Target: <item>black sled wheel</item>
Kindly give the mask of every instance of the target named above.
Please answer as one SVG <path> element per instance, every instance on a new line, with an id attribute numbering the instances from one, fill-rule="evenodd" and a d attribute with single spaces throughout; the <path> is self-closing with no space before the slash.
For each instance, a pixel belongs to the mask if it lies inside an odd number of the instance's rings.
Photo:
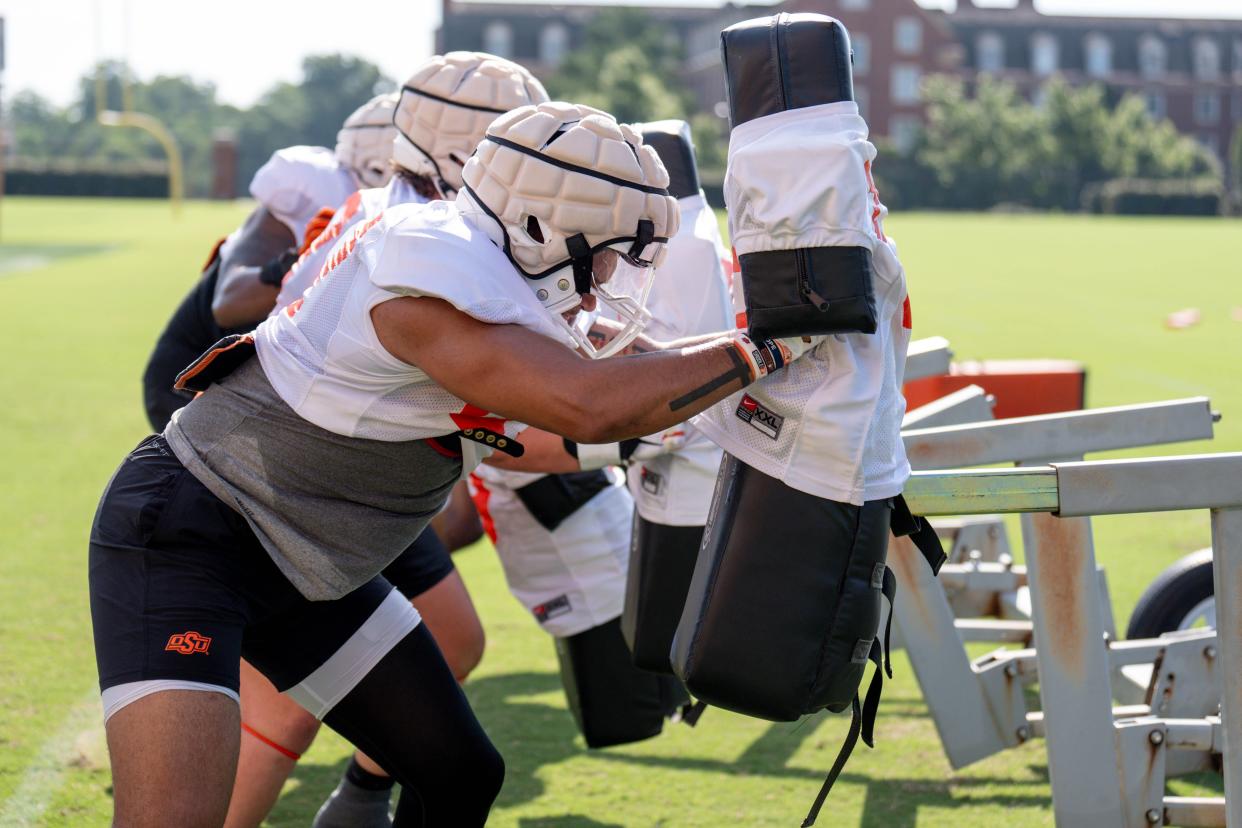
<path id="1" fill-rule="evenodd" d="M 1215 627 L 1214 590 L 1212 568 L 1212 551 L 1209 547 L 1187 555 L 1162 572 L 1141 596 L 1130 619 L 1126 635 L 1128 639 L 1156 638 L 1163 633 L 1203 626 Z"/>

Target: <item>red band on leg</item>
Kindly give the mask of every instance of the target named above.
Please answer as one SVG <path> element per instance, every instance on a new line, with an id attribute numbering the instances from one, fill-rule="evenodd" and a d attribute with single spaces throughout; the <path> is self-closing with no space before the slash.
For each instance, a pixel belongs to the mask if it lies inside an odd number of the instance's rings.
<path id="1" fill-rule="evenodd" d="M 301 754 L 288 749 L 265 736 L 244 722 L 240 725 L 242 730 L 279 753 L 292 760 L 296 761 L 300 759 Z"/>

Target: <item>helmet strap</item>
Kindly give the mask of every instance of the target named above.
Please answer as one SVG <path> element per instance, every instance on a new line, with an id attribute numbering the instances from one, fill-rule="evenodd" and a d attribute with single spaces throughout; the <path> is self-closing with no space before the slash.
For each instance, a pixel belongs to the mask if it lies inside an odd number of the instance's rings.
<path id="1" fill-rule="evenodd" d="M 640 219 L 637 224 L 635 239 L 629 251 L 629 255 L 634 258 L 640 258 L 647 246 L 653 242 L 655 237 L 654 223 L 648 219 Z"/>
<path id="2" fill-rule="evenodd" d="M 592 264 L 593 254 L 591 248 L 584 235 L 580 233 L 566 239 L 566 246 L 572 261 L 573 272 L 575 284 L 575 291 L 580 295 L 585 295 L 591 292 L 592 280 Z"/>

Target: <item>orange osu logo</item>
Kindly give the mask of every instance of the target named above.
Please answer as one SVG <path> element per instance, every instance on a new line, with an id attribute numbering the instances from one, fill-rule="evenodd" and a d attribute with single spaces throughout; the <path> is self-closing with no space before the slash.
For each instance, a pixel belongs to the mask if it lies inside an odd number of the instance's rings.
<path id="1" fill-rule="evenodd" d="M 212 638 L 193 631 L 188 631 L 184 633 L 173 634 L 169 639 L 164 650 L 187 655 L 195 653 L 208 653 Z"/>

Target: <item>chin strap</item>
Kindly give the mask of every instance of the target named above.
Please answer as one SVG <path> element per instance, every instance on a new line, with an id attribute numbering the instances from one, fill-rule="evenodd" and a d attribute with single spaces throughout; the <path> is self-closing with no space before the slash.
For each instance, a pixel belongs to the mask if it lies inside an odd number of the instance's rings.
<path id="1" fill-rule="evenodd" d="M 593 255 L 591 248 L 584 235 L 580 233 L 566 239 L 567 250 L 571 258 L 576 292 L 580 295 L 585 295 L 591 292 L 592 282 L 592 261 Z"/>
<path id="2" fill-rule="evenodd" d="M 648 219 L 640 219 L 637 226 L 635 239 L 629 251 L 629 255 L 636 259 L 642 259 L 641 255 L 645 250 L 655 239 L 654 223 Z"/>

